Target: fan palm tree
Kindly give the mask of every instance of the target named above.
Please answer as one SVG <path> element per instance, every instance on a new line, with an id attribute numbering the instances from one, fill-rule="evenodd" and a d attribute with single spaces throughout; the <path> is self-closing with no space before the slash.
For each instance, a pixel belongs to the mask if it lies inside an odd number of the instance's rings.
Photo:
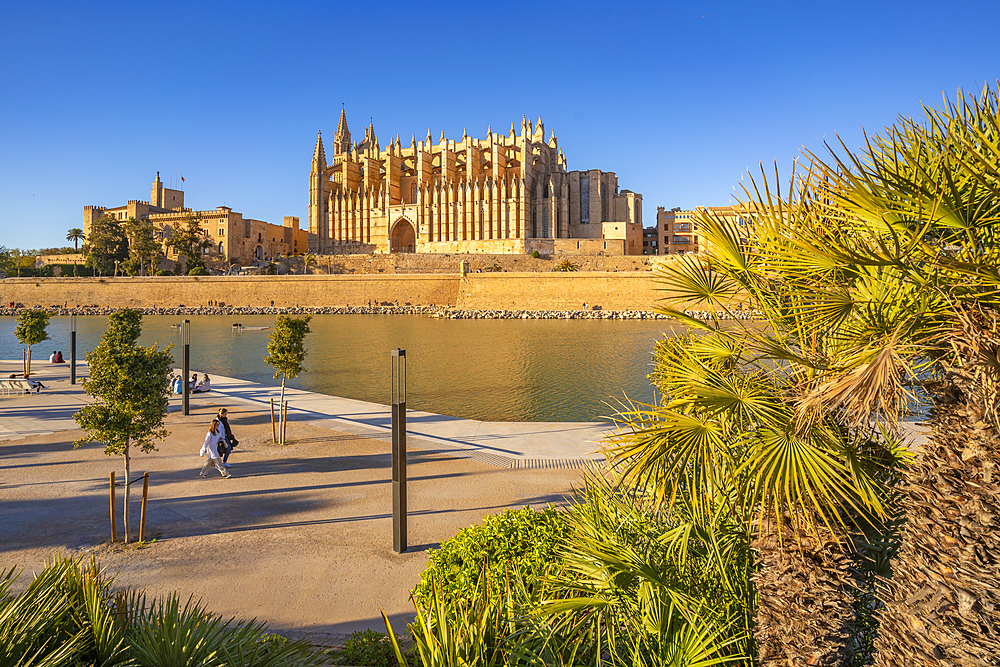
<path id="1" fill-rule="evenodd" d="M 706 333 L 664 346 L 657 379 L 665 395 L 662 405 L 624 413 L 625 426 L 610 451 L 630 481 L 650 487 L 669 505 L 683 489 L 698 497 L 730 488 L 752 512 L 744 515 L 759 551 L 757 641 L 759 658 L 799 664 L 835 664 L 846 651 L 843 627 L 849 614 L 846 569 L 855 534 L 890 517 L 899 456 L 893 431 L 902 415 L 930 402 L 931 383 L 950 374 L 965 380 L 965 414 L 997 426 L 1000 340 L 994 314 L 1000 304 L 1000 249 L 994 241 L 1000 224 L 1000 126 L 996 92 L 987 89 L 977 98 L 963 97 L 942 111 L 929 110 L 922 124 L 905 118 L 870 140 L 857 156 L 841 145 L 830 164 L 810 153 L 783 193 L 776 176 L 749 180 L 738 221 L 704 213 L 698 221 L 711 247 L 706 259 L 685 257 L 663 268 L 669 313 Z M 955 524 L 925 494 L 934 492 L 919 475 L 946 466 L 959 478 L 986 490 L 997 451 L 985 437 L 981 448 L 951 459 L 942 445 L 916 450 L 914 465 L 904 469 L 902 508 L 910 514 L 878 644 L 880 663 L 901 665 L 941 654 L 971 665 L 995 645 L 981 638 L 1000 629 L 975 614 L 1000 603 L 995 572 L 975 560 L 974 539 L 956 535 L 953 553 L 934 545 L 925 525 Z M 998 516 L 994 497 L 963 482 L 962 491 L 977 497 L 979 547 Z M 719 316 L 697 321 L 682 312 L 690 308 L 724 315 L 736 307 L 756 309 L 760 322 L 725 324 Z M 938 616 L 933 628 L 904 603 L 924 598 Z M 976 483 L 957 472 L 969 460 L 981 463 Z M 809 597 L 818 603 L 811 615 L 798 613 Z M 964 597 L 987 581 L 989 593 Z"/>
<path id="2" fill-rule="evenodd" d="M 79 249 L 79 242 L 85 239 L 83 230 L 79 228 L 71 228 L 68 232 L 66 240 L 74 242 L 74 249 L 78 251 Z"/>

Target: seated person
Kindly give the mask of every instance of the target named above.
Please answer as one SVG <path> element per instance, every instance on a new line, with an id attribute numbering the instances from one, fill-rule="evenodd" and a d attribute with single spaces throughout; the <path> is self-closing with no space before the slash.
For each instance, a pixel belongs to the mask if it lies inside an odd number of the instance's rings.
<path id="1" fill-rule="evenodd" d="M 203 393 L 211 391 L 211 385 L 209 376 L 205 373 L 202 380 L 196 387 L 193 391 L 196 393 Z"/>
<path id="2" fill-rule="evenodd" d="M 55 363 L 65 363 L 65 360 L 61 351 L 57 351 L 56 356 Z"/>
<path id="3" fill-rule="evenodd" d="M 36 394 L 40 392 L 41 389 L 48 389 L 40 381 L 32 380 L 27 380 L 27 381 L 31 390 L 34 390 Z"/>
<path id="4" fill-rule="evenodd" d="M 53 351 L 49 358 L 49 362 L 52 363 L 58 363 L 57 360 L 57 352 Z"/>
<path id="5" fill-rule="evenodd" d="M 171 383 L 172 390 L 174 394 L 183 394 L 183 382 L 180 376 L 175 377 Z"/>
<path id="6" fill-rule="evenodd" d="M 188 391 L 193 393 L 196 388 L 198 383 L 198 377 L 196 373 L 191 375 L 188 385 Z"/>

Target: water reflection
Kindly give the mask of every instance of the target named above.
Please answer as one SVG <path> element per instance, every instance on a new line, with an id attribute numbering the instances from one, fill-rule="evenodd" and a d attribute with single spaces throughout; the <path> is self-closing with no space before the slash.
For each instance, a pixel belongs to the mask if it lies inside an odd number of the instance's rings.
<path id="1" fill-rule="evenodd" d="M 313 391 L 381 403 L 389 402 L 389 351 L 396 346 L 408 350 L 408 407 L 449 415 L 493 421 L 588 421 L 610 413 L 608 402 L 616 402 L 625 396 L 642 402 L 652 400 L 652 389 L 646 377 L 654 342 L 673 329 L 666 321 L 540 320 L 440 320 L 417 316 L 361 315 L 312 317 L 312 333 L 307 339 L 307 372 L 288 384 Z M 191 363 L 195 370 L 277 385 L 263 359 L 270 330 L 235 332 L 232 323 L 270 328 L 273 316 L 192 316 Z M 175 342 L 174 358 L 180 360 L 180 331 L 170 327 L 184 319 L 179 316 L 145 316 L 142 344 Z M 34 357 L 44 363 L 52 350 L 60 349 L 69 358 L 69 318 L 53 318 L 49 328 L 50 340 L 34 347 Z M 107 317 L 77 317 L 79 356 L 99 343 Z M 21 349 L 13 335 L 14 318 L 0 318 L 0 359 L 19 359 Z"/>

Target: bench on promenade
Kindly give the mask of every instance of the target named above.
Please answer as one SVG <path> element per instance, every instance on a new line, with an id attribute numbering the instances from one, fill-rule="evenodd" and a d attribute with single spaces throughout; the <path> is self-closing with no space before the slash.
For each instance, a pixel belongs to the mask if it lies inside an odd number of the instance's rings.
<path id="1" fill-rule="evenodd" d="M 0 391 L 3 395 L 20 394 L 29 394 L 34 390 L 37 394 L 43 387 L 42 383 L 37 381 L 20 378 L 12 379 L 0 379 Z"/>

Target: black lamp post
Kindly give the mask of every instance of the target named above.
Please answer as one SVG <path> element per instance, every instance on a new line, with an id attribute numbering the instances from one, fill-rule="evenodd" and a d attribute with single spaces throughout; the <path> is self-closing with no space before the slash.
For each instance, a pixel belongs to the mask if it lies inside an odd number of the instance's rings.
<path id="1" fill-rule="evenodd" d="M 70 353 L 71 358 L 70 365 L 70 376 L 71 384 L 76 385 L 76 340 L 77 336 L 76 321 L 76 314 L 71 314 Z"/>
<path id="2" fill-rule="evenodd" d="M 393 531 L 394 550 L 399 554 L 407 550 L 407 529 L 406 476 L 406 363 L 405 350 L 397 348 L 391 351 L 392 444 Z"/>
<path id="3" fill-rule="evenodd" d="M 183 355 L 182 364 L 182 414 L 186 416 L 189 415 L 189 390 L 190 390 L 188 378 L 190 370 L 189 366 L 190 360 L 190 320 L 184 319 L 181 327 Z"/>

